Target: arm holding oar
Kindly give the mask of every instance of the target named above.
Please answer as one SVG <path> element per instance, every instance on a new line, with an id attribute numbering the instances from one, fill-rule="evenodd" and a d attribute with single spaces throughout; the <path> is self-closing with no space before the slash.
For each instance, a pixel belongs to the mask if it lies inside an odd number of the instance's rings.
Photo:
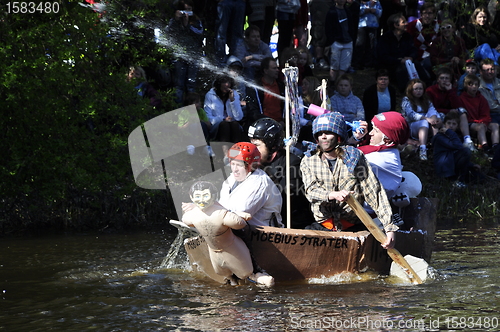
<path id="1" fill-rule="evenodd" d="M 394 242 L 390 248 L 387 243 L 389 240 L 389 233 L 394 237 L 394 232 L 390 232 L 386 235 L 376 224 L 373 220 L 363 208 L 361 205 L 352 195 L 348 194 L 346 198 L 346 201 L 374 237 L 378 241 L 387 247 L 389 256 L 405 271 L 410 281 L 414 283 L 421 284 L 422 280 L 412 267 L 399 252 L 398 250 L 394 248 Z"/>
<path id="2" fill-rule="evenodd" d="M 384 249 L 393 249 L 395 245 L 395 232 L 391 231 L 384 233 L 376 224 L 364 209 L 359 203 L 352 195 L 355 192 L 344 190 L 339 191 L 333 191 L 329 193 L 329 199 L 331 200 L 335 199 L 341 202 L 346 202 L 356 214 L 359 218 L 372 234 L 381 244 Z M 364 219 L 369 218 L 371 222 L 367 226 L 367 224 L 360 214 L 364 214 Z M 369 227 L 372 226 L 373 230 Z"/>

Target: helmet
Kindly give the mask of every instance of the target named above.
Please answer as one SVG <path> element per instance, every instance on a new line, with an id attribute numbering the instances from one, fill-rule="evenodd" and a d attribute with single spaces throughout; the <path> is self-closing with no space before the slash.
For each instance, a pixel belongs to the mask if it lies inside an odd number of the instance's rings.
<path id="1" fill-rule="evenodd" d="M 239 160 L 246 162 L 250 167 L 254 163 L 260 161 L 261 155 L 258 149 L 254 144 L 247 142 L 240 142 L 233 145 L 228 151 L 228 159 Z"/>
<path id="2" fill-rule="evenodd" d="M 380 131 L 396 144 L 404 144 L 408 139 L 410 135 L 410 130 L 407 122 L 401 114 L 402 113 L 390 111 L 377 114 L 372 120 L 373 125 L 380 129 Z"/>
<path id="3" fill-rule="evenodd" d="M 322 131 L 328 131 L 338 135 L 342 139 L 346 138 L 346 124 L 343 117 L 341 113 L 335 112 L 331 112 L 329 113 L 321 114 L 314 119 L 312 126 L 312 131 L 313 135 L 317 140 L 317 134 Z"/>
<path id="4" fill-rule="evenodd" d="M 256 121 L 249 127 L 248 132 L 248 137 L 251 139 L 258 139 L 263 141 L 266 146 L 269 150 L 274 151 L 279 149 L 283 147 L 284 143 L 284 134 L 283 130 L 281 126 L 278 122 L 273 119 L 269 118 L 261 118 Z"/>

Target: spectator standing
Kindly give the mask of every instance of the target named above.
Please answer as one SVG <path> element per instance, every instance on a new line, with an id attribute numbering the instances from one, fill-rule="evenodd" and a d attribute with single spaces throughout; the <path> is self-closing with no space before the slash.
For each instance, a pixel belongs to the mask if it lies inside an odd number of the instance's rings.
<path id="1" fill-rule="evenodd" d="M 292 46 L 293 32 L 296 16 L 297 13 L 301 7 L 300 0 L 277 0 L 276 13 L 276 18 L 278 22 L 279 34 L 278 43 L 277 47 L 278 57 L 281 58 L 281 52 L 288 47 Z"/>
<path id="2" fill-rule="evenodd" d="M 198 68 L 198 62 L 201 58 L 202 54 L 203 27 L 200 19 L 193 12 L 193 4 L 192 0 L 180 0 L 177 6 L 174 17 L 170 21 L 167 30 L 170 36 L 172 36 L 177 44 L 184 48 L 184 52 L 176 57 L 174 64 L 175 70 L 176 103 L 182 104 L 184 96 L 186 92 L 194 92 L 196 87 Z"/>
<path id="3" fill-rule="evenodd" d="M 330 45 L 331 52 L 330 61 L 330 80 L 334 84 L 338 77 L 346 72 L 351 65 L 353 49 L 353 43 L 356 39 L 356 34 L 358 22 L 354 17 L 350 9 L 346 8 L 346 0 L 335 0 L 335 6 L 331 7 L 326 17 L 325 31 L 327 40 L 325 45 Z"/>
<path id="4" fill-rule="evenodd" d="M 217 17 L 215 27 L 215 43 L 214 41 L 216 59 L 219 66 L 224 67 L 227 61 L 226 48 L 226 43 L 229 47 L 229 54 L 234 54 L 236 50 L 236 46 L 238 41 L 243 38 L 243 30 L 245 18 L 246 2 L 245 0 L 220 0 L 217 5 Z"/>
<path id="5" fill-rule="evenodd" d="M 366 66 L 371 67 L 375 66 L 375 53 L 378 34 L 379 20 L 382 14 L 382 7 L 379 1 L 373 0 L 366 1 L 361 1 L 360 8 L 360 14 L 358 26 L 358 30 L 353 61 L 353 68 L 361 70 Z"/>
<path id="6" fill-rule="evenodd" d="M 330 9 L 334 4 L 332 0 L 311 0 L 309 3 L 309 7 L 311 19 L 311 44 L 313 48 L 315 59 L 315 68 L 322 70 L 328 70 L 329 68 L 328 62 L 325 58 L 325 46 L 327 46 L 326 34 L 325 32 L 326 16 Z"/>
<path id="7" fill-rule="evenodd" d="M 275 20 L 275 16 L 276 0 L 247 0 L 250 7 L 250 13 L 247 12 L 249 24 L 259 27 L 260 32 L 261 36 L 261 40 L 269 46 Z"/>

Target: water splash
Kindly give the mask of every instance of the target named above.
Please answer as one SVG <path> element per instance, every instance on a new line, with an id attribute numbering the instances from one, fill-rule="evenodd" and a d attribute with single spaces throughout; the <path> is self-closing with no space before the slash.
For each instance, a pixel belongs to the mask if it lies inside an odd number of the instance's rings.
<path id="1" fill-rule="evenodd" d="M 168 252 L 161 264 L 159 268 L 172 269 L 190 270 L 189 259 L 187 253 L 184 248 L 184 241 L 188 238 L 199 235 L 197 231 L 186 226 L 184 227 L 178 225 L 171 222 L 178 230 L 177 236 L 172 243 Z"/>

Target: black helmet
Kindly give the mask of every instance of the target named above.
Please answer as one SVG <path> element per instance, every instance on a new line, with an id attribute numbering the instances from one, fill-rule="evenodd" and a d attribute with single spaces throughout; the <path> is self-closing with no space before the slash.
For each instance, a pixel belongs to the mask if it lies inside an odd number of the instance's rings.
<path id="1" fill-rule="evenodd" d="M 284 132 L 282 126 L 278 122 L 273 119 L 269 118 L 262 118 L 257 120 L 249 127 L 248 132 L 248 137 L 251 139 L 258 139 L 263 141 L 267 148 L 271 151 L 275 151 L 283 147 L 284 143 Z"/>

